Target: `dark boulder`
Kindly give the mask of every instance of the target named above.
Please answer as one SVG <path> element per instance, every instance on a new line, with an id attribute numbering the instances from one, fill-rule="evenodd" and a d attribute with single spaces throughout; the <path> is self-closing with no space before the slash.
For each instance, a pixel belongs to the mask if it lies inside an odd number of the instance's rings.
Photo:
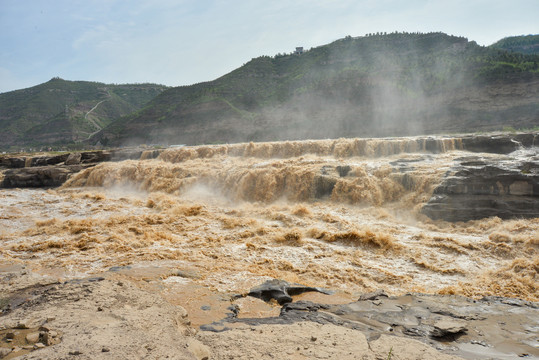
<path id="1" fill-rule="evenodd" d="M 483 358 L 487 347 L 492 358 L 518 358 L 521 354 L 539 355 L 539 351 L 534 347 L 536 332 L 531 331 L 538 316 L 538 304 L 533 302 L 499 297 L 490 297 L 479 300 L 458 296 L 429 295 L 416 293 L 389 297 L 382 290 L 364 295 L 362 300 L 346 304 L 321 304 L 309 301 L 285 302 L 278 317 L 254 318 L 240 316 L 228 317 L 214 323 L 201 326 L 201 331 L 225 331 L 232 328 L 231 324 L 243 323 L 252 326 L 268 324 L 288 324 L 309 321 L 321 324 L 331 324 L 362 331 L 370 342 L 383 335 L 394 335 L 419 340 L 446 353 L 467 358 Z M 278 280 L 272 280 L 257 287 L 257 294 L 268 288 L 281 291 L 291 284 Z M 237 311 L 241 316 L 241 307 Z"/>
<path id="2" fill-rule="evenodd" d="M 458 336 L 463 335 L 467 330 L 467 324 L 465 320 L 443 317 L 445 318 L 439 318 L 434 321 L 432 325 L 432 329 L 430 331 L 430 336 L 441 339 L 450 340 L 454 340 Z"/>
<path id="3" fill-rule="evenodd" d="M 79 171 L 84 168 L 80 165 L 66 166 L 60 166 L 31 167 L 19 169 L 10 169 L 5 171 L 3 180 L 0 184 L 0 188 L 29 188 L 56 187 L 61 185 L 68 179 L 70 175 Z"/>
<path id="4" fill-rule="evenodd" d="M 434 191 L 432 197 L 422 209 L 422 213 L 433 219 L 441 219 L 454 222 L 478 219 L 495 216 L 505 219 L 514 218 L 528 218 L 539 217 L 539 160 L 533 149 L 522 154 L 509 157 L 503 157 L 499 159 L 463 158 L 453 170 Z"/>
<path id="5" fill-rule="evenodd" d="M 472 136 L 466 136 L 462 138 L 462 145 L 465 150 L 473 152 L 481 152 L 503 154 L 507 154 L 517 150 L 524 145 L 514 138 L 517 136 L 503 135 L 496 136 L 484 135 L 474 135 Z"/>
<path id="6" fill-rule="evenodd" d="M 524 147 L 528 148 L 530 147 L 539 146 L 539 133 L 524 133 L 520 134 L 515 134 L 514 139 L 518 142 Z"/>
<path id="7" fill-rule="evenodd" d="M 351 170 L 352 170 L 351 166 L 347 165 L 343 165 L 345 166 L 337 166 L 336 169 L 340 177 L 346 177 Z"/>
<path id="8" fill-rule="evenodd" d="M 337 178 L 325 175 L 321 175 L 314 178 L 314 182 L 315 198 L 319 199 L 331 196 L 333 190 L 337 182 Z"/>
<path id="9" fill-rule="evenodd" d="M 505 134 L 493 135 L 466 135 L 461 138 L 462 148 L 465 150 L 472 152 L 479 152 L 501 154 L 508 154 L 523 148 L 528 148 L 536 146 L 539 146 L 539 133 L 530 132 L 532 133 Z"/>
<path id="10" fill-rule="evenodd" d="M 65 161 L 65 165 L 77 165 L 81 163 L 82 158 L 82 154 L 80 153 L 70 153 Z"/>
<path id="11" fill-rule="evenodd" d="M 136 147 L 138 148 L 128 148 L 112 150 L 111 153 L 111 160 L 113 161 L 134 160 L 139 160 L 144 152 L 144 148 L 140 148 Z"/>
<path id="12" fill-rule="evenodd" d="M 283 280 L 272 279 L 274 280 L 269 280 L 262 284 L 250 290 L 248 296 L 256 297 L 265 301 L 275 300 L 282 305 L 292 301 L 292 296 L 307 292 L 314 291 L 326 294 L 331 294 L 332 292 L 320 288 L 304 286 L 299 284 L 291 284 Z"/>
<path id="13" fill-rule="evenodd" d="M 32 158 L 30 163 L 28 164 L 27 162 L 26 166 L 36 167 L 39 166 L 45 166 L 56 165 L 65 162 L 68 158 L 70 154 L 66 153 L 67 154 L 63 154 L 52 156 L 42 156 L 34 157 Z"/>
<path id="14" fill-rule="evenodd" d="M 0 182 L 0 188 L 25 188 L 54 187 L 61 186 L 72 174 L 101 162 L 114 161 L 118 161 L 131 159 L 139 160 L 144 153 L 144 158 L 156 158 L 162 150 L 158 149 L 148 151 L 143 148 L 124 148 L 126 149 L 103 150 L 69 153 L 51 156 L 22 157 L 16 156 L 6 156 L 0 157 L 0 167 L 9 168 L 3 172 L 3 178 Z"/>
<path id="15" fill-rule="evenodd" d="M 25 157 L 18 157 L 2 156 L 4 157 L 0 157 L 0 165 L 1 167 L 10 168 L 24 168 L 26 164 L 26 160 Z"/>
<path id="16" fill-rule="evenodd" d="M 93 151 L 89 152 L 82 152 L 81 155 L 81 163 L 96 163 L 108 161 L 111 161 L 112 157 L 111 153 L 108 151 Z"/>
<path id="17" fill-rule="evenodd" d="M 363 294 L 359 297 L 358 301 L 362 301 L 377 300 L 380 298 L 387 298 L 388 296 L 386 292 L 382 289 L 379 289 L 373 292 Z"/>

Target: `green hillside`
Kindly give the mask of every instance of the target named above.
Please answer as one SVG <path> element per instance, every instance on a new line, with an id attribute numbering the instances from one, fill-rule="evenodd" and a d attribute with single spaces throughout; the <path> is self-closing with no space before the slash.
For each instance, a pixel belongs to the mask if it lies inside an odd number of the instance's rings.
<path id="1" fill-rule="evenodd" d="M 124 85 L 109 85 L 95 82 L 77 81 L 68 81 L 58 78 L 54 78 L 49 81 L 34 87 L 0 94 L 0 148 L 7 149 L 13 146 L 38 147 L 42 145 L 68 144 L 81 142 L 86 140 L 93 134 L 110 124 L 113 120 L 138 110 L 164 90 L 165 86 L 150 84 Z"/>
<path id="2" fill-rule="evenodd" d="M 155 98 L 144 109 L 116 121 L 94 136 L 91 141 L 115 145 L 142 143 L 184 143 L 189 144 L 359 136 L 388 136 L 503 129 L 506 125 L 517 128 L 538 126 L 539 122 L 539 56 L 518 54 L 479 45 L 464 38 L 438 33 L 418 34 L 395 33 L 354 38 L 348 37 L 323 46 L 313 48 L 299 55 L 289 54 L 256 58 L 229 74 L 210 82 L 168 89 Z"/>
<path id="3" fill-rule="evenodd" d="M 489 47 L 525 54 L 530 54 L 539 55 L 539 35 L 524 35 L 518 36 L 507 37 L 498 41 Z"/>

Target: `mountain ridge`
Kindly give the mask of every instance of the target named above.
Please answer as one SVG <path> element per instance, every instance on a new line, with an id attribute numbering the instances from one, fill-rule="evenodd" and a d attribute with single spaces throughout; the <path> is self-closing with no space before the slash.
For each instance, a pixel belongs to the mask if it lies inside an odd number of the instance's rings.
<path id="1" fill-rule="evenodd" d="M 539 125 L 539 55 L 528 55 L 497 48 L 480 46 L 466 38 L 439 33 L 395 33 L 355 37 L 348 36 L 330 43 L 309 49 L 300 54 L 282 54 L 254 58 L 240 67 L 214 80 L 190 85 L 169 88 L 154 84 L 110 85 L 93 82 L 71 82 L 56 78 L 31 88 L 0 94 L 0 147 L 61 144 L 90 147 L 96 145 L 113 146 L 151 144 L 194 144 L 349 137 L 375 137 L 500 130 L 504 128 L 533 128 Z"/>
<path id="2" fill-rule="evenodd" d="M 2 148 L 8 148 L 12 146 L 38 146 L 70 144 L 81 143 L 119 117 L 132 113 L 143 106 L 166 88 L 162 85 L 152 84 L 135 84 L 117 85 L 86 81 L 70 81 L 55 77 L 46 82 L 33 87 L 0 94 L 0 142 Z"/>
<path id="3" fill-rule="evenodd" d="M 92 140 L 115 145 L 146 143 L 174 144 L 181 143 L 191 144 L 337 137 L 396 136 L 443 132 L 459 132 L 500 129 L 505 126 L 532 127 L 538 123 L 538 101 L 539 75 L 537 67 L 538 56 L 509 53 L 503 50 L 483 47 L 465 38 L 438 33 L 416 34 L 394 33 L 353 38 L 348 37 L 309 50 L 300 55 L 295 54 L 257 57 L 239 68 L 213 81 L 168 89 L 153 100 L 144 111 L 122 118 L 96 135 Z"/>
<path id="4" fill-rule="evenodd" d="M 522 35 L 518 36 L 512 36 L 504 38 L 491 45 L 489 47 L 525 54 L 539 54 L 539 35 Z"/>

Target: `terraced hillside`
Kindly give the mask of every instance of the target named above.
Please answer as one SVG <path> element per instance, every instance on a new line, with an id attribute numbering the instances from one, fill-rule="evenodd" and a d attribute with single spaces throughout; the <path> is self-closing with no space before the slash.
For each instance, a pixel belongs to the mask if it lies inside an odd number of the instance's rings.
<path id="1" fill-rule="evenodd" d="M 81 142 L 111 123 L 115 119 L 141 109 L 145 104 L 164 90 L 166 86 L 151 84 L 123 85 L 109 85 L 95 82 L 77 81 L 68 81 L 58 78 L 54 78 L 47 82 L 30 88 L 0 94 L 0 147 L 5 150 L 13 146 L 39 147 L 44 145 L 67 144 Z"/>
<path id="2" fill-rule="evenodd" d="M 414 34 L 395 33 L 354 38 L 348 37 L 323 46 L 313 48 L 299 55 L 295 54 L 259 57 L 214 81 L 169 89 L 158 96 L 144 110 L 118 120 L 91 139 L 115 145 L 150 143 L 174 144 L 181 143 L 190 144 L 277 140 L 375 136 L 397 136 L 423 134 L 499 130 L 505 127 L 532 128 L 539 124 L 539 55 L 516 54 L 503 50 L 480 46 L 466 38 L 451 36 L 442 33 Z"/>

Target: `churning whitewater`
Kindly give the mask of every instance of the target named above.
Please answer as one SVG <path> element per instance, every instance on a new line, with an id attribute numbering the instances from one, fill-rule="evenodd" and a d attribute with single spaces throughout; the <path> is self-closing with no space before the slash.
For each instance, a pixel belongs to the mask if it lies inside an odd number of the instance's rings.
<path id="1" fill-rule="evenodd" d="M 136 160 L 100 164 L 76 174 L 61 188 L 53 190 L 5 190 L 1 192 L 1 255 L 8 260 L 30 262 L 37 269 L 66 278 L 98 273 L 117 266 L 149 264 L 166 267 L 172 263 L 190 269 L 194 275 L 189 281 L 196 285 L 227 293 L 243 293 L 251 287 L 271 278 L 337 290 L 345 297 L 381 288 L 394 295 L 415 292 L 438 294 L 459 294 L 471 297 L 493 295 L 539 300 L 536 275 L 539 264 L 539 218 L 503 220 L 497 217 L 454 223 L 430 219 L 421 213 L 421 209 L 457 160 L 469 155 L 458 138 L 400 138 L 396 139 L 350 139 L 240 144 L 173 148 L 160 153 L 157 159 L 151 159 L 151 151 Z M 501 155 L 481 153 L 473 156 L 490 159 Z"/>

